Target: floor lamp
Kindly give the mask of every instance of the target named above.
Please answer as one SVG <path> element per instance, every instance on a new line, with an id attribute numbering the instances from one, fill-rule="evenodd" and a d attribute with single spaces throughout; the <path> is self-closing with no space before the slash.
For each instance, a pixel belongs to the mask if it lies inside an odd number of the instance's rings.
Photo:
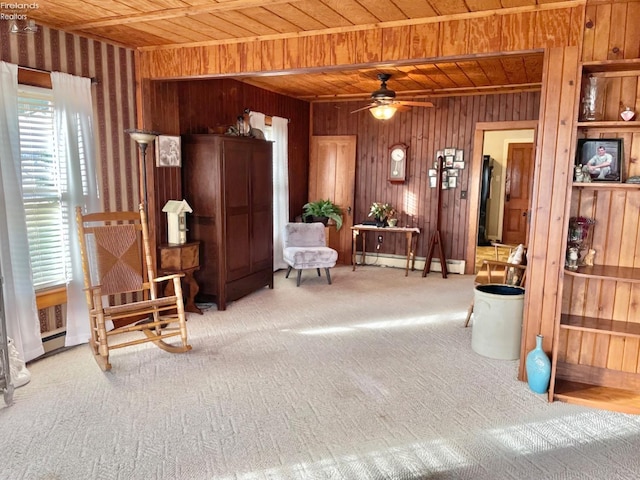
<path id="1" fill-rule="evenodd" d="M 148 145 L 154 142 L 159 133 L 155 132 L 133 129 L 125 130 L 138 145 L 140 152 L 140 168 L 142 175 L 142 195 L 141 202 L 143 205 L 145 211 L 148 215 L 147 206 L 147 184 L 146 161 L 146 151 Z"/>

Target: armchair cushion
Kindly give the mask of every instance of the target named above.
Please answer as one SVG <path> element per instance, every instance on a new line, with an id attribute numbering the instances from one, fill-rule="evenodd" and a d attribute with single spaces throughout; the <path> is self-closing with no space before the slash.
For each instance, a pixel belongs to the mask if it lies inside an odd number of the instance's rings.
<path id="1" fill-rule="evenodd" d="M 320 268 L 330 268 L 335 266 L 338 255 L 337 251 L 326 246 L 325 226 L 321 223 L 288 223 L 285 227 L 283 257 L 285 262 L 292 267 L 297 269 Z"/>
<path id="2" fill-rule="evenodd" d="M 329 268 L 335 266 L 338 255 L 336 250 L 323 246 L 308 247 L 285 247 L 283 253 L 284 261 L 289 265 L 297 269 L 318 268 Z"/>

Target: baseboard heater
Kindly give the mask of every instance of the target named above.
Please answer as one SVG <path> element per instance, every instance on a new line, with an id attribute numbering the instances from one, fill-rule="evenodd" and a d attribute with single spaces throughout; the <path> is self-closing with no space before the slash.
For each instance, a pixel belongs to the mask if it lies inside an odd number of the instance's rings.
<path id="1" fill-rule="evenodd" d="M 404 269 L 406 266 L 406 256 L 386 254 L 378 254 L 375 252 L 366 252 L 366 265 L 373 265 L 400 268 Z M 446 259 L 447 273 L 464 274 L 466 264 L 465 260 Z M 431 260 L 431 272 L 441 272 L 442 270 L 440 261 L 437 257 Z M 416 257 L 415 264 L 415 270 L 423 271 L 426 260 L 426 257 Z M 359 253 L 357 260 L 362 259 Z"/>
<path id="2" fill-rule="evenodd" d="M 43 346 L 45 353 L 47 353 L 64 347 L 65 345 L 66 330 L 55 330 L 55 331 L 43 333 L 41 337 Z"/>

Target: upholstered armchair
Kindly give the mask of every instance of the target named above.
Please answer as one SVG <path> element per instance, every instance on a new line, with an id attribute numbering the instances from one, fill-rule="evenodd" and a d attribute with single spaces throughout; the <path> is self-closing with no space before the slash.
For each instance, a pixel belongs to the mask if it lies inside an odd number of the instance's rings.
<path id="1" fill-rule="evenodd" d="M 284 234 L 284 242 L 283 253 L 284 261 L 289 265 L 286 276 L 287 279 L 291 271 L 294 268 L 298 270 L 297 279 L 297 286 L 300 286 L 301 276 L 302 270 L 314 268 L 317 270 L 318 276 L 321 276 L 320 269 L 324 267 L 328 283 L 331 284 L 331 278 L 329 269 L 335 266 L 338 255 L 337 251 L 326 246 L 325 226 L 321 223 L 289 223 L 285 225 Z"/>

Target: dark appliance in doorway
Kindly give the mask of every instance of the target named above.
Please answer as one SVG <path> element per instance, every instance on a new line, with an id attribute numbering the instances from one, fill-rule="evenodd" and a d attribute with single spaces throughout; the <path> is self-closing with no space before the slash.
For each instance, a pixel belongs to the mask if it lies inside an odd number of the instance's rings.
<path id="1" fill-rule="evenodd" d="M 491 244 L 487 237 L 487 206 L 490 195 L 490 190 L 493 166 L 493 159 L 488 155 L 484 155 L 482 161 L 481 184 L 479 218 L 478 237 L 478 246 L 490 246 Z"/>

